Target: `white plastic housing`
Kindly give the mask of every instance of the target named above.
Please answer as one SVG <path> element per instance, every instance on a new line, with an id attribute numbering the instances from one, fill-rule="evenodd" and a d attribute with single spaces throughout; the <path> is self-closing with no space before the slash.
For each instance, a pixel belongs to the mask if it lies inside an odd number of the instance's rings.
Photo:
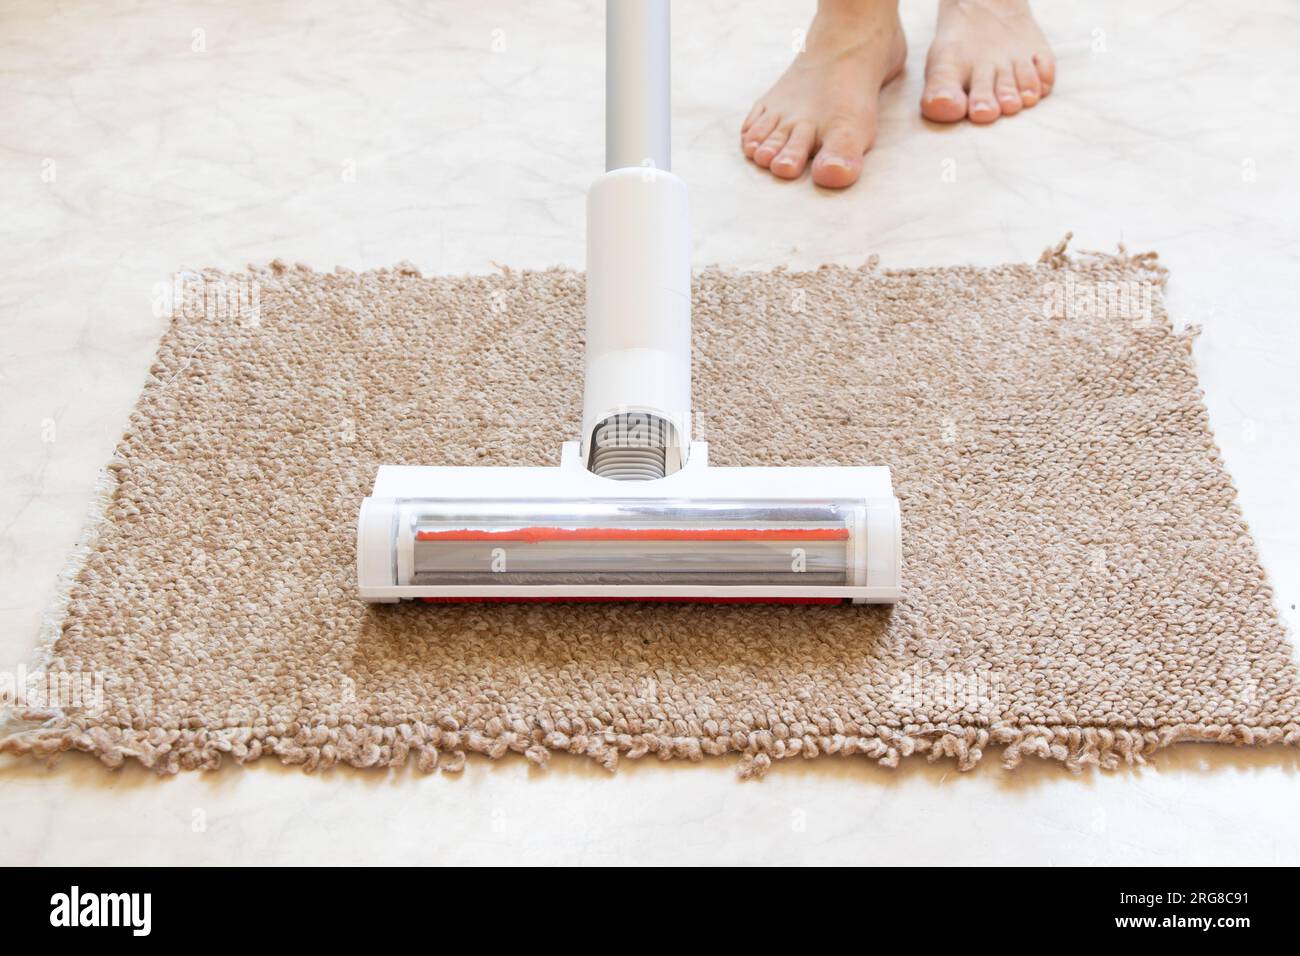
<path id="1" fill-rule="evenodd" d="M 583 461 L 589 461 L 593 431 L 608 417 L 628 413 L 649 413 L 672 424 L 678 446 L 669 453 L 669 472 L 689 456 L 691 371 L 690 320 L 691 274 L 687 188 L 674 174 L 652 168 L 621 168 L 603 174 L 591 185 L 587 201 L 586 370 L 581 452 Z"/>
<path id="2" fill-rule="evenodd" d="M 404 599 L 480 600 L 484 599 L 839 600 L 861 603 L 892 603 L 900 598 L 901 529 L 899 508 L 886 467 L 800 467 L 712 468 L 707 465 L 707 444 L 695 443 L 689 462 L 677 473 L 649 482 L 619 481 L 595 476 L 584 467 L 577 442 L 567 442 L 558 468 L 382 466 L 372 494 L 363 501 L 358 524 L 358 582 L 362 599 L 388 602 Z M 556 524 L 555 513 L 608 513 L 614 504 L 644 503 L 647 524 L 681 530 L 689 542 L 653 540 L 592 541 L 589 534 L 577 541 L 495 545 L 494 530 L 477 532 L 483 540 L 467 541 L 461 526 L 448 518 L 421 525 L 420 515 L 454 513 L 468 502 L 502 516 L 502 521 L 476 522 L 475 528 L 510 528 L 508 542 L 516 542 L 537 523 Z M 792 526 L 802 529 L 780 540 L 729 540 L 722 520 L 672 518 L 677 508 L 732 504 L 741 511 L 759 505 L 772 515 L 835 512 L 835 535 L 822 520 L 820 539 L 810 545 L 799 539 L 818 533 L 801 528 L 810 522 L 772 520 L 768 529 Z M 560 584 L 505 583 L 545 568 L 548 553 L 567 566 L 599 572 L 632 567 L 647 580 L 634 584 L 585 583 L 578 575 Z M 438 574 L 421 567 L 421 542 L 444 534 L 452 538 Z M 784 564 L 786 546 L 806 548 L 807 577 L 801 579 L 805 555 L 799 553 L 790 573 L 772 574 L 774 557 Z M 767 583 L 717 584 L 720 577 L 748 581 L 751 566 L 771 581 Z M 592 523 L 570 519 L 558 522 L 565 527 Z M 460 574 L 475 583 L 445 583 Z M 842 575 L 835 583 L 802 583 Z M 648 579 L 660 569 L 669 583 Z M 415 583 L 433 576 L 444 584 Z"/>

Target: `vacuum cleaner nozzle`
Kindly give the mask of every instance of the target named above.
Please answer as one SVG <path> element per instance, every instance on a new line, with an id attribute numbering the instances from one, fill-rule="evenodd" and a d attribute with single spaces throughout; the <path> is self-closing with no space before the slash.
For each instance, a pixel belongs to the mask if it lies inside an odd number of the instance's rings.
<path id="1" fill-rule="evenodd" d="M 686 465 L 670 476 L 643 481 L 599 477 L 586 467 L 577 442 L 567 442 L 558 468 L 521 468 L 386 466 L 380 469 L 372 496 L 364 500 L 358 528 L 359 579 L 362 598 L 378 602 L 412 598 L 438 601 L 567 600 L 790 601 L 799 603 L 892 602 L 899 597 L 900 526 L 898 504 L 891 491 L 888 469 L 876 467 L 713 468 L 707 465 L 707 444 L 695 442 Z"/>
<path id="2" fill-rule="evenodd" d="M 668 170 L 668 0 L 611 0 L 607 5 L 607 171 L 590 188 L 587 204 L 586 375 L 581 441 L 564 442 L 559 468 L 382 466 L 358 521 L 358 578 L 361 597 L 367 601 L 632 600 L 700 601 L 892 602 L 900 598 L 900 511 L 885 467 L 710 468 L 705 443 L 690 440 L 690 247 L 686 185 Z"/>

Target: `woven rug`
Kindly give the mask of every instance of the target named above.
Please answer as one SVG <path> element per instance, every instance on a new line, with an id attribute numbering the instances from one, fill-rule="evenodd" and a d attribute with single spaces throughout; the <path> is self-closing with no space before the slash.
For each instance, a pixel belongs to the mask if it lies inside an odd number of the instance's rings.
<path id="1" fill-rule="evenodd" d="M 313 771 L 337 764 L 459 769 L 468 755 L 582 753 L 613 769 L 621 757 L 675 759 L 739 753 L 741 774 L 761 773 L 779 758 L 860 755 L 891 765 L 918 753 L 969 768 L 997 746 L 1008 768 L 1027 755 L 1112 768 L 1184 739 L 1247 744 L 1300 743 L 1300 685 L 1288 641 L 1207 421 L 1192 365 L 1192 332 L 1174 331 L 1161 300 L 1164 274 L 1152 255 L 1067 255 L 1064 242 L 1033 265 L 881 271 L 874 266 L 743 274 L 706 270 L 694 284 L 696 429 L 717 465 L 890 464 L 903 510 L 906 596 L 895 608 L 644 604 L 365 606 L 354 590 L 354 518 L 379 464 L 552 465 L 580 422 L 584 279 L 570 270 L 427 279 L 411 268 L 325 275 L 279 263 L 241 275 L 199 274 L 177 284 L 173 323 L 107 472 L 103 499 L 51 622 L 50 640 L 0 749 L 39 756 L 86 750 L 113 767 L 131 758 L 163 773 L 271 756 Z"/>

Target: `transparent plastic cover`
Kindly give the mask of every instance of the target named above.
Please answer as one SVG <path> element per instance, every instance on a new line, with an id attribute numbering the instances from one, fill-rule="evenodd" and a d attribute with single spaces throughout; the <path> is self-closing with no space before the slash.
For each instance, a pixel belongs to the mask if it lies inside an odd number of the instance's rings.
<path id="1" fill-rule="evenodd" d="M 852 529 L 861 503 L 851 500 L 791 501 L 643 499 L 478 501 L 424 499 L 403 501 L 399 513 L 399 547 L 410 547 L 406 584 L 432 586 L 458 585 L 651 584 L 844 586 L 852 583 Z"/>

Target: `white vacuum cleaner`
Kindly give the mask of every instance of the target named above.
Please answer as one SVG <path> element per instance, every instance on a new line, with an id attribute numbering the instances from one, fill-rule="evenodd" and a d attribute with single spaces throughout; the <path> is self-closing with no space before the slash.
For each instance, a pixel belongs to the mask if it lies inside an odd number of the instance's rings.
<path id="1" fill-rule="evenodd" d="M 454 467 L 382 466 L 359 515 L 357 568 L 360 597 L 373 603 L 417 599 L 434 602 L 627 600 L 828 603 L 895 602 L 900 596 L 901 516 L 888 467 L 710 467 L 706 443 L 691 440 L 690 245 L 686 184 L 670 172 L 669 0 L 607 0 L 606 172 L 592 184 L 587 201 L 586 373 L 581 441 L 563 442 L 559 467 Z"/>

